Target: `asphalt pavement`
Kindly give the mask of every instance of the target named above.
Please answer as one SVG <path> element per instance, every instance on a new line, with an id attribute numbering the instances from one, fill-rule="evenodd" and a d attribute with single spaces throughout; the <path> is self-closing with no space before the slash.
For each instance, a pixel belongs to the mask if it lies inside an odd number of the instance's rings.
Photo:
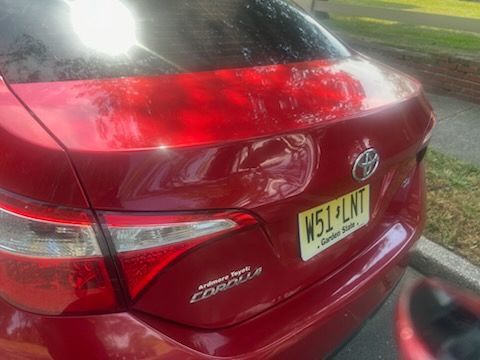
<path id="1" fill-rule="evenodd" d="M 398 359 L 397 349 L 394 334 L 394 311 L 399 295 L 404 287 L 409 285 L 421 278 L 421 275 L 410 267 L 397 287 L 377 313 L 371 319 L 366 322 L 364 326 L 351 341 L 346 344 L 333 358 L 333 360 L 371 360 L 375 359 L 390 360 L 394 360 Z"/>

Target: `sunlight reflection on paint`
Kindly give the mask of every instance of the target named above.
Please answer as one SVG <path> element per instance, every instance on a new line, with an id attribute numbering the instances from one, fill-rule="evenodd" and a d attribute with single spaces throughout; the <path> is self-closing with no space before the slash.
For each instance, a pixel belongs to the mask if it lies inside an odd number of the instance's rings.
<path id="1" fill-rule="evenodd" d="M 118 0 L 74 0 L 69 3 L 71 20 L 74 30 L 84 44 L 89 47 L 97 51 L 105 53 L 112 56 L 124 54 L 130 50 L 137 42 L 136 35 L 135 22 L 132 14 L 128 8 Z"/>

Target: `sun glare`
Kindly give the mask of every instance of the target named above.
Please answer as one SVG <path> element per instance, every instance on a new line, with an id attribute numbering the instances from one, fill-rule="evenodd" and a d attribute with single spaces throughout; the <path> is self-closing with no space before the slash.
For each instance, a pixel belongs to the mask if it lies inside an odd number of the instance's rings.
<path id="1" fill-rule="evenodd" d="M 76 33 L 85 45 L 97 51 L 113 56 L 124 54 L 128 52 L 137 42 L 136 35 L 135 22 L 132 13 L 123 3 L 118 0 L 75 0 L 70 3 L 70 12 L 72 25 Z"/>

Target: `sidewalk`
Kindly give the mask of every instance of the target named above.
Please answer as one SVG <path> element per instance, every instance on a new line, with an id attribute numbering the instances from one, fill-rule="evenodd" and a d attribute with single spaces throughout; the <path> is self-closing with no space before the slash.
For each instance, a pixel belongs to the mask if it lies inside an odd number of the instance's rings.
<path id="1" fill-rule="evenodd" d="M 427 94 L 437 115 L 438 123 L 432 138 L 431 147 L 440 152 L 458 159 L 480 167 L 480 105 L 446 96 L 431 94 Z"/>

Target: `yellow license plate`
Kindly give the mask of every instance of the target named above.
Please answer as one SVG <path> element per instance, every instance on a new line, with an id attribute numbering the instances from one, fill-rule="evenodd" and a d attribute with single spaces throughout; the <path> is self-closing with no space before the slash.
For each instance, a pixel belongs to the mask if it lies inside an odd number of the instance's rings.
<path id="1" fill-rule="evenodd" d="M 370 219 L 370 185 L 364 187 L 327 203 L 301 213 L 298 215 L 301 255 L 302 258 L 305 262 L 331 246 L 345 238 L 368 223 Z"/>

